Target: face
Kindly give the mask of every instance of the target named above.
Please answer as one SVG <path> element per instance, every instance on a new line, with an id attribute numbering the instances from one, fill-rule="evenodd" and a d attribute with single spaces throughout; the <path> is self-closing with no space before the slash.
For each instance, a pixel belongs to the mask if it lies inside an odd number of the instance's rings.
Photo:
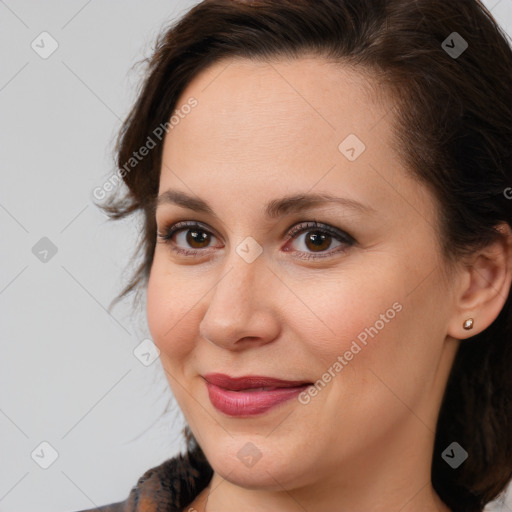
<path id="1" fill-rule="evenodd" d="M 169 383 L 189 425 L 215 472 L 230 482 L 251 489 L 290 489 L 322 482 L 357 485 L 359 476 L 382 475 L 383 467 L 429 473 L 437 413 L 456 346 L 446 335 L 454 298 L 445 279 L 437 233 L 437 204 L 424 186 L 411 179 L 392 147 L 390 136 L 394 113 L 390 105 L 372 98 L 367 78 L 341 65 L 307 57 L 266 63 L 240 59 L 220 62 L 201 73 L 182 94 L 177 109 L 194 99 L 194 108 L 185 108 L 165 139 L 156 218 L 159 235 L 147 290 L 147 311 L 149 327 Z M 214 372 L 234 377 L 263 376 L 307 384 L 261 391 L 225 391 L 204 380 Z M 260 381 L 245 382 L 242 387 L 276 387 Z"/>

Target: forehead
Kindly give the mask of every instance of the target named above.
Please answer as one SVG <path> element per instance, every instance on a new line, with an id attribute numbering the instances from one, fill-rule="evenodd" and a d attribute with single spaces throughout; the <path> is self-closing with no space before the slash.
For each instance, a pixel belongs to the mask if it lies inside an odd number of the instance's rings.
<path id="1" fill-rule="evenodd" d="M 263 62 L 244 59 L 231 59 L 217 62 L 199 74 L 183 92 L 176 105 L 177 111 L 193 97 L 198 104 L 174 126 L 165 139 L 160 191 L 170 187 L 209 197 L 229 188 L 229 193 L 244 199 L 244 204 L 254 203 L 262 204 L 264 198 L 312 190 L 316 192 L 333 192 L 374 206 L 401 214 L 400 209 L 412 207 L 401 204 L 399 189 L 413 202 L 416 193 L 419 202 L 424 202 L 422 186 L 409 179 L 392 145 L 391 126 L 394 119 L 392 105 L 376 97 L 369 77 L 353 68 L 319 58 L 309 58 Z M 354 148 L 356 159 L 349 159 L 347 151 Z"/>
<path id="2" fill-rule="evenodd" d="M 242 147 L 255 158 L 263 151 L 283 154 L 294 152 L 300 159 L 311 153 L 311 146 L 321 146 L 336 154 L 339 142 L 352 132 L 362 139 L 367 138 L 367 132 L 379 122 L 389 109 L 389 105 L 381 105 L 373 99 L 369 78 L 348 68 L 317 58 L 308 58 L 264 62 L 244 59 L 224 60 L 214 64 L 202 72 L 190 83 L 177 102 L 178 109 L 191 97 L 197 98 L 198 105 L 190 116 L 184 119 L 169 144 L 196 141 L 196 157 L 202 156 L 202 147 L 208 147 L 209 159 L 213 156 L 211 151 L 213 146 L 226 149 Z"/>
<path id="3" fill-rule="evenodd" d="M 239 171 L 250 171 L 252 167 L 275 166 L 276 170 L 297 172 L 299 168 L 322 166 L 322 161 L 330 158 L 333 163 L 340 158 L 339 144 L 353 133 L 368 147 L 381 152 L 386 149 L 389 130 L 384 126 L 389 106 L 380 104 L 374 99 L 368 78 L 348 67 L 319 58 L 308 57 L 292 60 L 257 61 L 245 59 L 228 59 L 215 63 L 200 73 L 183 92 L 176 105 L 177 111 L 193 97 L 198 105 L 170 131 L 165 140 L 164 155 L 177 164 L 182 156 L 185 161 L 179 162 L 180 167 L 192 161 L 204 169 L 226 171 L 237 162 L 242 166 Z"/>

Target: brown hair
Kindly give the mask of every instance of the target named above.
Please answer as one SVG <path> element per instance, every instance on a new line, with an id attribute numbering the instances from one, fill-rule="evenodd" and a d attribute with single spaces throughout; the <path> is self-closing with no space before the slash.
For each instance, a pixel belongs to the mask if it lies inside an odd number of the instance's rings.
<path id="1" fill-rule="evenodd" d="M 160 35 L 136 102 L 121 129 L 116 148 L 118 169 L 124 168 L 137 149 L 144 145 L 155 128 L 169 121 L 181 93 L 200 71 L 222 58 L 243 57 L 251 59 L 294 58 L 311 53 L 359 68 L 383 88 L 396 107 L 393 130 L 395 148 L 412 174 L 432 191 L 439 202 L 440 246 L 448 264 L 502 236 L 495 228 L 501 221 L 512 225 L 511 204 L 504 191 L 512 185 L 512 52 L 505 35 L 486 8 L 476 0 L 237 0 L 205 0 L 190 10 L 182 19 Z M 432 485 L 445 503 L 454 511 L 479 512 L 504 489 L 512 476 L 512 312 L 510 295 L 497 319 L 486 330 L 461 343 L 448 382 L 438 420 L 432 468 Z M 144 221 L 137 252 L 143 257 L 131 280 L 118 299 L 146 287 L 157 237 L 153 205 L 158 191 L 162 145 L 161 141 L 133 168 L 121 175 L 128 189 L 122 198 L 112 197 L 102 207 L 114 220 L 141 211 Z M 456 440 L 470 455 L 458 469 L 452 469 L 441 457 L 442 451 Z M 444 40 L 454 47 L 455 31 L 470 45 L 461 55 L 449 55 Z M 200 447 L 189 438 L 189 449 L 204 461 Z"/>

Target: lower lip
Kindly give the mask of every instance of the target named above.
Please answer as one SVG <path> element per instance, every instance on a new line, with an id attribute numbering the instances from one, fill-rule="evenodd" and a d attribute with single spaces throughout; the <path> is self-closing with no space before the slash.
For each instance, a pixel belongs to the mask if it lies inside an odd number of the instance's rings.
<path id="1" fill-rule="evenodd" d="M 221 388 L 206 381 L 210 400 L 213 406 L 221 412 L 231 416 L 250 416 L 263 413 L 279 404 L 291 399 L 299 394 L 307 388 L 309 384 L 297 387 L 283 388 L 278 388 L 274 390 L 264 391 L 234 391 Z"/>

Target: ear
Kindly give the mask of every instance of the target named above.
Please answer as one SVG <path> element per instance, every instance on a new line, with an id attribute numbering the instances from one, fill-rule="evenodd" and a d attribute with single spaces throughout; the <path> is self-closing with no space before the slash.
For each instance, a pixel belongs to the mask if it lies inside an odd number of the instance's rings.
<path id="1" fill-rule="evenodd" d="M 455 313 L 450 322 L 447 334 L 456 339 L 465 339 L 473 336 L 485 330 L 497 318 L 505 303 L 510 293 L 512 277 L 512 231 L 508 224 L 502 223 L 495 228 L 505 236 L 479 250 L 464 261 L 458 282 L 460 286 L 455 297 L 456 303 Z M 463 323 L 469 319 L 473 319 L 473 327 L 470 331 L 463 328 Z"/>

